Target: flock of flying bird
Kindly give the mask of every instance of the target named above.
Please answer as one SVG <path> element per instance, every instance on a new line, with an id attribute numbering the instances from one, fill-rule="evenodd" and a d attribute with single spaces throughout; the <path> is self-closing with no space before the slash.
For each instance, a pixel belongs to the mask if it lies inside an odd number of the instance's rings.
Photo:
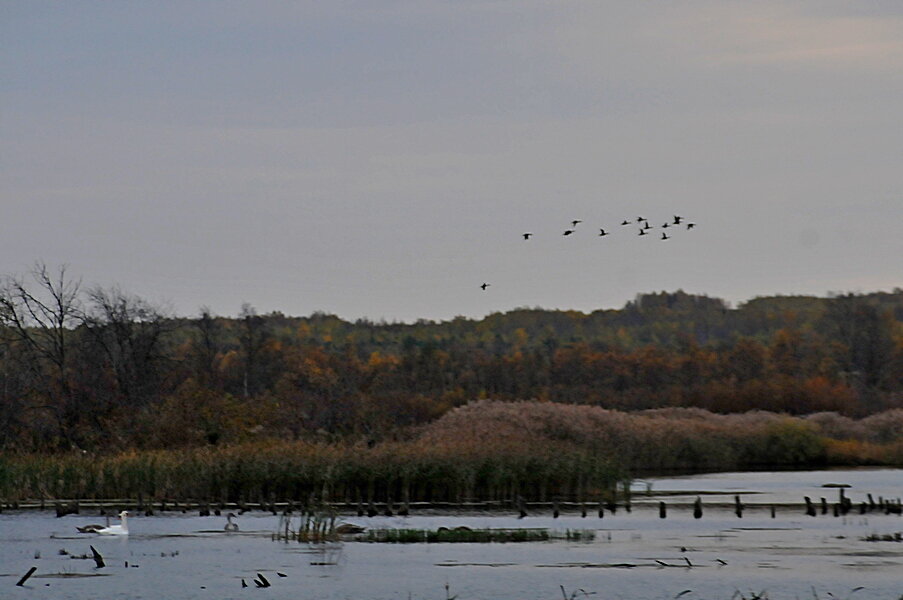
<path id="1" fill-rule="evenodd" d="M 660 240 L 665 241 L 672 238 L 668 234 L 668 229 L 684 227 L 689 230 L 695 229 L 696 224 L 688 221 L 683 217 L 678 215 L 674 215 L 672 221 L 667 221 L 660 226 L 662 230 Z M 644 236 L 651 235 L 649 232 L 657 227 L 650 225 L 648 219 L 639 215 L 635 220 L 624 219 L 619 226 L 624 227 L 634 225 L 638 227 L 638 236 Z M 584 221 L 578 220 L 573 220 L 570 227 L 564 230 L 562 236 L 569 236 L 575 233 L 578 225 Z M 603 228 L 599 228 L 598 237 L 605 237 L 612 233 Z M 534 234 L 531 232 L 523 232 L 522 236 L 525 241 L 529 241 Z M 479 287 L 485 291 L 491 284 L 484 282 Z"/>

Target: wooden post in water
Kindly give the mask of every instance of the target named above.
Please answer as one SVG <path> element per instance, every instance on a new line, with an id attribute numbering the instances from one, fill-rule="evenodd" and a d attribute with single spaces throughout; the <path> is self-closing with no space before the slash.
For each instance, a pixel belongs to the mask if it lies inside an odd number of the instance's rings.
<path id="1" fill-rule="evenodd" d="M 820 500 L 821 504 L 821 513 L 822 515 L 826 515 L 828 511 L 828 507 L 826 498 L 822 496 Z"/>
<path id="2" fill-rule="evenodd" d="M 554 500 L 553 501 L 553 518 L 557 519 L 560 515 L 559 504 L 557 499 L 556 499 Z"/>
<path id="3" fill-rule="evenodd" d="M 694 508 L 693 515 L 695 519 L 700 519 L 703 514 L 701 498 L 699 495 L 694 503 Z"/>
<path id="4" fill-rule="evenodd" d="M 604 502 L 600 500 L 598 506 L 598 515 L 599 519 L 604 518 Z"/>
<path id="5" fill-rule="evenodd" d="M 774 504 L 772 504 L 771 507 L 770 511 L 771 517 L 772 519 L 776 518 L 776 508 Z"/>
<path id="6" fill-rule="evenodd" d="M 95 562 L 96 568 L 101 568 L 105 567 L 105 563 L 102 556 L 93 546 L 89 546 L 92 552 L 93 558 Z"/>
<path id="7" fill-rule="evenodd" d="M 32 566 L 29 570 L 15 585 L 20 587 L 24 585 L 24 584 L 31 576 L 36 570 L 36 566 Z"/>
<path id="8" fill-rule="evenodd" d="M 664 501 L 660 501 L 659 504 L 659 518 L 661 519 L 665 519 L 667 510 L 666 508 L 666 504 Z"/>
<path id="9" fill-rule="evenodd" d="M 735 513 L 738 518 L 742 518 L 743 514 L 743 508 L 744 508 L 739 495 L 735 495 Z"/>
<path id="10" fill-rule="evenodd" d="M 805 496 L 804 498 L 806 506 L 805 514 L 809 516 L 816 517 L 816 510 L 809 496 Z"/>

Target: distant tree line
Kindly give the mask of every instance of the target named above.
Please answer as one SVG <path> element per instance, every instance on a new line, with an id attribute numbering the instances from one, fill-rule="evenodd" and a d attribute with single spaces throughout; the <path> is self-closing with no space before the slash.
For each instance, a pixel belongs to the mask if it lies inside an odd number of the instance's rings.
<path id="1" fill-rule="evenodd" d="M 642 294 L 621 309 L 587 313 L 522 308 L 476 320 L 461 317 L 442 322 L 395 323 L 345 320 L 321 312 L 304 317 L 257 313 L 251 305 L 243 305 L 237 318 L 221 317 L 204 308 L 196 318 L 176 317 L 166 309 L 117 288 L 85 287 L 65 270 L 37 264 L 27 278 L 7 276 L 0 283 L 0 448 L 10 451 L 99 450 L 190 447 L 272 438 L 288 440 L 357 438 L 368 441 L 403 437 L 407 432 L 475 399 L 534 400 L 629 410 L 695 406 L 721 414 L 761 409 L 798 415 L 827 411 L 858 417 L 903 406 L 903 289 L 880 293 L 757 298 L 734 308 L 720 299 L 681 292 Z"/>

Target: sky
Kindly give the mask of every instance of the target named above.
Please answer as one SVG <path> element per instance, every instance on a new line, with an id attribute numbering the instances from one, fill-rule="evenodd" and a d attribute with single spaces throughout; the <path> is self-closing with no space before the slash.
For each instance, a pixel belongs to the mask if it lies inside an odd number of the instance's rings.
<path id="1" fill-rule="evenodd" d="M 296 316 L 321 311 L 352 319 L 407 321 L 481 316 L 525 306 L 586 311 L 620 307 L 640 293 L 681 289 L 739 303 L 757 296 L 888 290 L 903 285 L 903 5 L 897 0 L 706 1 L 412 0 L 309 2 L 215 1 L 127 2 L 0 0 L 0 275 L 23 275 L 37 260 L 67 268 L 86 285 L 116 286 L 189 317 L 205 306 L 222 315 L 236 315 L 243 304 Z M 676 214 L 697 226 L 662 229 Z M 651 235 L 639 236 L 638 216 L 649 220 Z M 572 219 L 583 221 L 566 237 Z"/>

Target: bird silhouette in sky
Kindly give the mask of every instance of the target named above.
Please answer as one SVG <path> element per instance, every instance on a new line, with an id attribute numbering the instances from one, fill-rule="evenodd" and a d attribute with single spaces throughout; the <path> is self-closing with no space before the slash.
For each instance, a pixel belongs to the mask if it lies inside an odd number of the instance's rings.
<path id="1" fill-rule="evenodd" d="M 652 226 L 646 220 L 644 227 L 642 228 L 647 230 L 652 228 Z"/>
<path id="2" fill-rule="evenodd" d="M 579 220 L 573 220 L 572 222 L 572 226 L 575 227 L 583 221 Z"/>
<path id="3" fill-rule="evenodd" d="M 638 223 L 643 222 L 648 220 L 641 216 L 637 218 L 636 222 Z"/>
<path id="4" fill-rule="evenodd" d="M 629 225 L 630 225 L 630 221 L 626 220 L 623 220 L 621 224 L 622 226 Z"/>
<path id="5" fill-rule="evenodd" d="M 599 236 L 604 236 L 608 235 L 608 231 L 607 233 L 603 228 L 600 228 L 600 231 Z"/>
<path id="6" fill-rule="evenodd" d="M 683 218 L 683 217 L 676 215 L 673 217 L 674 221 L 673 220 L 674 225 L 680 225 Z"/>
<path id="7" fill-rule="evenodd" d="M 670 223 L 667 222 L 662 225 L 662 228 L 666 228 L 670 227 Z"/>
<path id="8" fill-rule="evenodd" d="M 524 239 L 527 240 L 534 234 L 530 232 L 527 232 L 522 234 Z"/>
<path id="9" fill-rule="evenodd" d="M 567 229 L 569 230 L 565 230 L 563 234 L 564 236 L 568 236 L 574 233 L 574 230 L 572 229 Z"/>
<path id="10" fill-rule="evenodd" d="M 485 291 L 490 285 L 491 284 L 487 283 L 484 282 L 480 287 L 481 289 Z"/>
<path id="11" fill-rule="evenodd" d="M 667 240 L 671 238 L 667 235 L 667 234 L 663 232 L 662 235 L 661 240 Z"/>
<path id="12" fill-rule="evenodd" d="M 639 231 L 639 236 L 643 236 L 647 235 L 646 230 L 642 228 Z"/>
<path id="13" fill-rule="evenodd" d="M 695 227 L 695 223 L 687 223 L 687 230 L 693 229 Z"/>

